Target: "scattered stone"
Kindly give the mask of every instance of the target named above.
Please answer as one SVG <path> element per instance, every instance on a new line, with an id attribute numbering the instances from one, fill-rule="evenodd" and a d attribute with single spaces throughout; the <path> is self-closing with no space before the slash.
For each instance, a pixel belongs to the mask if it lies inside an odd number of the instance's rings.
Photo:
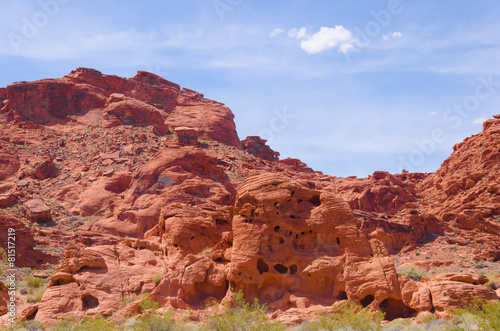
<path id="1" fill-rule="evenodd" d="M 40 199 L 32 199 L 23 204 L 23 208 L 24 214 L 26 218 L 30 221 L 34 223 L 40 223 L 52 220 L 51 219 L 51 209 Z"/>

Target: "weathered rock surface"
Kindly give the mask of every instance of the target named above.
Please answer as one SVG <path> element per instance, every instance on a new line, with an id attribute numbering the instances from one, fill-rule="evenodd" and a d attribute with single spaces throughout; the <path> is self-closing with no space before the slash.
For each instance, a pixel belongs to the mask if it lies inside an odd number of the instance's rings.
<path id="1" fill-rule="evenodd" d="M 15 267 L 42 267 L 42 263 L 54 263 L 58 260 L 52 256 L 48 256 L 40 251 L 34 250 L 34 245 L 35 245 L 33 229 L 31 229 L 16 218 L 4 213 L 6 212 L 0 210 L 0 242 L 1 248 L 8 252 L 8 239 L 9 229 L 13 229 L 15 236 Z"/>
<path id="2" fill-rule="evenodd" d="M 249 136 L 241 142 L 245 151 L 259 158 L 270 161 L 275 161 L 279 160 L 280 153 L 274 151 L 266 144 L 267 140 L 263 139 L 258 136 Z"/>
<path id="3" fill-rule="evenodd" d="M 435 174 L 376 172 L 367 178 L 338 178 L 315 171 L 298 159 L 278 160 L 279 153 L 272 150 L 262 138 L 253 136 L 239 142 L 231 110 L 197 92 L 179 86 L 151 73 L 140 72 L 133 78 L 123 78 L 81 68 L 62 78 L 12 84 L 0 91 L 0 244 L 4 247 L 8 227 L 16 229 L 18 267 L 36 267 L 48 274 L 48 289 L 39 303 L 19 307 L 19 315 L 50 323 L 63 318 L 81 318 L 95 315 L 122 316 L 138 312 L 141 295 L 149 295 L 163 307 L 203 309 L 208 301 L 230 301 L 233 291 L 242 290 L 247 301 L 256 298 L 269 305 L 277 318 L 298 323 L 322 308 L 343 300 L 352 300 L 370 309 L 386 311 L 386 319 L 445 314 L 475 297 L 493 301 L 498 296 L 485 275 L 500 274 L 499 171 L 500 119 L 485 121 L 483 132 L 463 141 Z M 427 276 L 410 279 L 402 274 L 401 267 L 423 268 Z M 0 316 L 5 311 L 0 288 Z"/>
<path id="4" fill-rule="evenodd" d="M 20 163 L 18 155 L 16 151 L 6 143 L 0 139 L 0 180 L 5 180 L 15 174 L 18 170 L 20 166 Z"/>
<path id="5" fill-rule="evenodd" d="M 32 222 L 38 222 L 36 223 L 46 222 L 51 220 L 51 209 L 40 199 L 32 199 L 23 204 L 23 208 L 24 214 L 27 219 Z"/>
<path id="6" fill-rule="evenodd" d="M 231 110 L 220 103 L 206 99 L 200 93 L 187 89 L 182 89 L 177 85 L 151 73 L 139 71 L 135 77 L 127 79 L 112 75 L 105 75 L 93 69 L 79 68 L 63 78 L 49 79 L 33 82 L 22 82 L 9 85 L 3 94 L 6 99 L 0 113 L 5 113 L 8 119 L 19 121 L 26 119 L 39 124 L 52 124 L 73 122 L 101 124 L 107 128 L 125 124 L 130 125 L 140 125 L 161 124 L 165 122 L 173 127 L 184 126 L 200 128 L 200 136 L 240 148 L 241 144 L 237 135 Z"/>

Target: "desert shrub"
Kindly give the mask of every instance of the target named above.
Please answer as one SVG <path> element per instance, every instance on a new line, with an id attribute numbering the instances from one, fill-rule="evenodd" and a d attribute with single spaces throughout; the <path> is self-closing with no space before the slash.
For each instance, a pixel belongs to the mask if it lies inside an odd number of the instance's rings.
<path id="1" fill-rule="evenodd" d="M 475 299 L 471 303 L 466 305 L 464 309 L 457 310 L 452 313 L 456 316 L 453 321 L 453 326 L 448 330 L 472 330 L 495 331 L 500 331 L 500 302 L 483 301 L 479 299 Z"/>
<path id="2" fill-rule="evenodd" d="M 117 329 L 114 323 L 106 321 L 102 316 L 98 315 L 92 318 L 90 317 L 85 317 L 82 321 L 68 320 L 63 321 L 57 326 L 48 330 L 52 331 L 113 331 Z"/>
<path id="3" fill-rule="evenodd" d="M 169 311 L 163 316 L 158 315 L 156 312 L 158 308 L 158 303 L 150 298 L 145 298 L 140 304 L 142 315 L 137 322 L 136 322 L 131 326 L 131 330 L 146 331 L 171 331 L 184 330 L 181 326 L 176 325 L 173 319 L 173 315 L 172 311 Z"/>
<path id="4" fill-rule="evenodd" d="M 398 269 L 397 272 L 399 274 L 407 277 L 411 279 L 416 281 L 420 281 L 422 277 L 426 276 L 428 274 L 425 270 L 414 267 L 403 267 L 405 268 Z"/>
<path id="5" fill-rule="evenodd" d="M 2 248 L 0 246 L 0 259 L 6 264 L 8 264 L 8 259 L 6 251 Z"/>
<path id="6" fill-rule="evenodd" d="M 153 282 L 157 285 L 160 283 L 163 277 L 164 276 L 160 273 L 155 273 L 152 277 Z"/>
<path id="7" fill-rule="evenodd" d="M 31 276 L 27 276 L 25 280 L 27 286 L 28 286 L 32 288 L 38 288 L 44 285 L 45 281 L 45 279 L 40 278 Z"/>
<path id="8" fill-rule="evenodd" d="M 28 293 L 26 297 L 26 301 L 29 303 L 33 303 L 40 302 L 42 299 L 43 295 L 46 290 L 46 288 L 44 285 L 43 287 L 31 288 L 28 291 Z"/>
<path id="9" fill-rule="evenodd" d="M 286 330 L 285 326 L 277 322 L 273 322 L 269 321 L 266 315 L 268 308 L 268 306 L 259 303 L 256 298 L 253 303 L 245 302 L 243 293 L 240 291 L 233 295 L 234 307 L 230 308 L 226 306 L 213 303 L 213 307 L 216 311 L 215 315 L 210 314 L 210 308 L 206 312 L 208 322 L 203 326 L 202 330 L 229 331 L 229 330 L 244 331 L 278 330 Z"/>
<path id="10" fill-rule="evenodd" d="M 41 323 L 35 320 L 31 320 L 33 321 L 20 321 L 13 325 L 3 330 L 10 331 L 27 331 L 25 330 L 32 331 L 43 331 L 47 330 L 45 326 Z"/>
<path id="11" fill-rule="evenodd" d="M 367 309 L 355 303 L 348 301 L 344 301 L 336 307 L 336 313 L 321 313 L 319 318 L 304 326 L 303 330 L 317 331 L 322 330 L 350 330 L 354 331 L 371 330 L 381 330 L 381 323 L 384 318 L 384 313 L 378 312 L 372 315 Z"/>

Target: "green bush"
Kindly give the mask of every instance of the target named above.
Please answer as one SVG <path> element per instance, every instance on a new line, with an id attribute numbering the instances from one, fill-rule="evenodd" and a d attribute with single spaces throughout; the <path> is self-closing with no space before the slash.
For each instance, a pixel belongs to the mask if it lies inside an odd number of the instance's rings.
<path id="1" fill-rule="evenodd" d="M 158 308 L 158 303 L 151 299 L 152 298 L 148 298 L 143 300 L 140 304 L 142 315 L 137 322 L 132 325 L 132 330 L 145 331 L 170 331 L 183 330 L 182 326 L 175 325 L 173 318 L 173 312 L 169 311 L 163 316 L 157 315 L 156 312 Z"/>
<path id="2" fill-rule="evenodd" d="M 26 299 L 27 302 L 30 303 L 34 303 L 39 302 L 42 300 L 44 292 L 46 291 L 46 287 L 44 285 L 43 287 L 33 288 L 29 289 L 28 292 Z"/>
<path id="3" fill-rule="evenodd" d="M 411 279 L 416 281 L 420 281 L 422 277 L 426 276 L 428 274 L 425 270 L 414 267 L 403 267 L 405 268 L 398 269 L 397 272 L 399 274 L 407 277 Z"/>
<path id="4" fill-rule="evenodd" d="M 381 330 L 381 322 L 384 318 L 384 313 L 378 312 L 372 315 L 368 310 L 368 309 L 349 301 L 345 301 L 336 306 L 336 313 L 322 313 L 319 318 L 304 326 L 303 330 L 313 331 L 326 330 L 354 330 L 358 331 L 367 330 Z"/>
<path id="5" fill-rule="evenodd" d="M 31 276 L 27 276 L 25 280 L 27 285 L 28 286 L 32 288 L 38 288 L 44 285 L 45 281 L 45 279 L 40 278 Z"/>
<path id="6" fill-rule="evenodd" d="M 66 320 L 62 322 L 57 326 L 48 330 L 53 331 L 113 331 L 117 329 L 114 323 L 106 321 L 102 316 L 98 315 L 93 318 L 89 317 L 85 317 L 84 319 L 80 321 L 70 320 Z"/>
<path id="7" fill-rule="evenodd" d="M 471 330 L 494 331 L 500 331 L 500 301 L 495 303 L 490 301 L 484 301 L 477 299 L 466 305 L 464 309 L 453 311 L 455 317 L 453 321 L 455 325 L 448 330 Z"/>
<path id="8" fill-rule="evenodd" d="M 163 277 L 164 276 L 160 273 L 155 273 L 152 277 L 153 282 L 157 285 L 160 283 Z"/>
<path id="9" fill-rule="evenodd" d="M 219 313 L 210 314 L 210 308 L 205 312 L 208 321 L 207 324 L 202 327 L 202 330 L 228 331 L 232 330 L 241 331 L 281 330 L 286 330 L 285 326 L 277 322 L 273 322 L 269 321 L 266 315 L 268 308 L 268 306 L 260 304 L 256 298 L 252 304 L 245 301 L 243 293 L 240 291 L 233 295 L 233 299 L 235 304 L 235 308 L 230 308 L 213 302 L 213 308 Z"/>
<path id="10" fill-rule="evenodd" d="M 47 330 L 45 326 L 41 323 L 35 320 L 31 320 L 33 321 L 19 321 L 13 325 L 3 330 L 10 331 L 20 331 L 20 330 L 24 331 L 28 330 L 29 331 L 43 331 Z"/>

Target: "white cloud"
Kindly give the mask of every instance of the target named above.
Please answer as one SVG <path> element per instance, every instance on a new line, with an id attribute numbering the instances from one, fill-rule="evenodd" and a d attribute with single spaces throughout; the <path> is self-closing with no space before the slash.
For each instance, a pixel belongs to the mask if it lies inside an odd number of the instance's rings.
<path id="1" fill-rule="evenodd" d="M 481 124 L 488 119 L 481 117 L 479 118 L 478 118 L 472 121 L 474 122 L 471 123 L 477 124 Z"/>
<path id="2" fill-rule="evenodd" d="M 302 39 L 303 38 L 307 37 L 307 31 L 305 27 L 299 28 L 301 29 L 294 28 L 288 31 L 288 36 L 292 38 Z"/>
<path id="3" fill-rule="evenodd" d="M 431 111 L 433 112 L 428 113 L 433 116 L 437 115 L 437 112 L 435 111 Z"/>
<path id="4" fill-rule="evenodd" d="M 269 34 L 270 37 L 274 37 L 279 35 L 285 32 L 284 31 L 284 30 L 280 28 L 276 28 L 271 32 Z"/>
<path id="5" fill-rule="evenodd" d="M 397 31 L 391 34 L 387 34 L 382 36 L 382 40 L 385 41 L 392 39 L 400 38 L 402 37 L 402 33 L 399 31 Z"/>
<path id="6" fill-rule="evenodd" d="M 298 29 L 294 28 L 288 32 L 288 36 L 303 39 L 300 45 L 303 50 L 310 54 L 317 54 L 331 48 L 338 48 L 338 52 L 346 53 L 355 47 L 360 42 L 355 38 L 354 38 L 351 32 L 342 26 L 336 26 L 333 28 L 325 27 L 321 27 L 319 31 L 311 35 L 308 35 L 305 28 Z"/>

